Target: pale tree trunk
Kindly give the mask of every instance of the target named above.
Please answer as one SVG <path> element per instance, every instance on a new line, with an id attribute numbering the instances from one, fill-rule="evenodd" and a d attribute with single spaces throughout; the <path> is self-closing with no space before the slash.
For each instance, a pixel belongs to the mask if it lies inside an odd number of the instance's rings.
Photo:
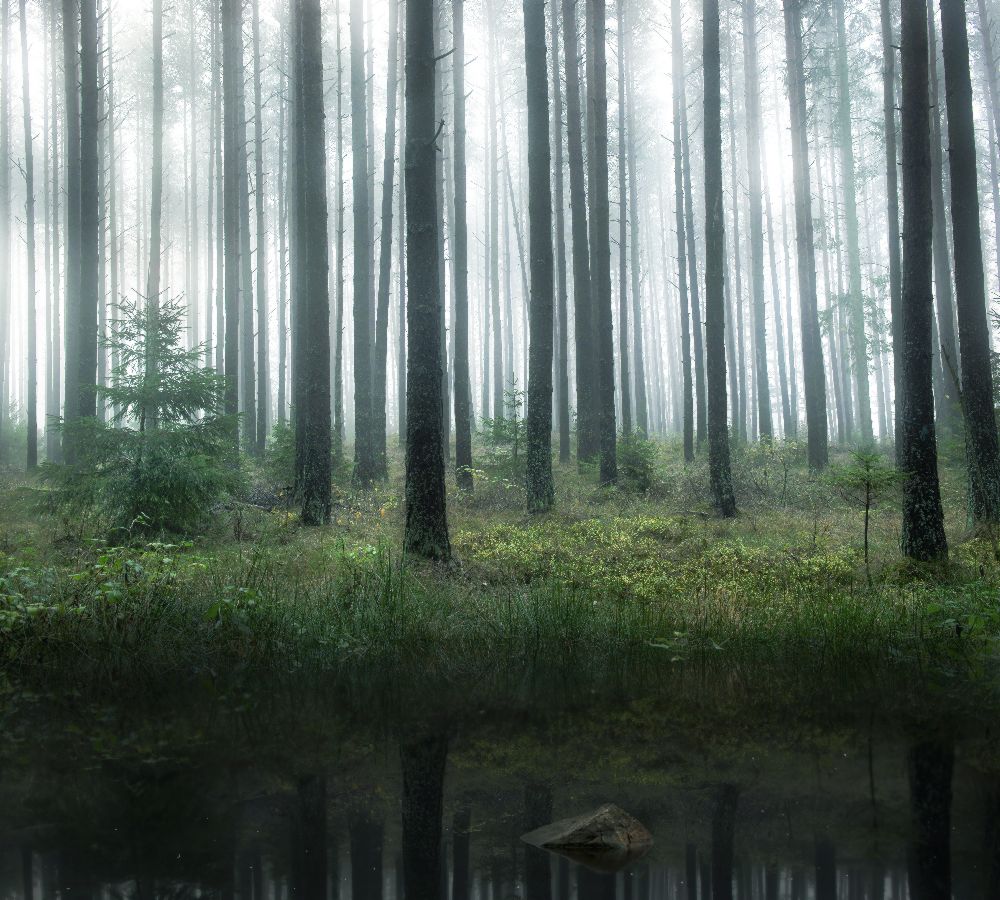
<path id="1" fill-rule="evenodd" d="M 257 326 L 257 413 L 255 442 L 256 452 L 262 456 L 266 445 L 270 416 L 269 338 L 268 319 L 268 248 L 266 222 L 266 191 L 263 152 L 263 109 L 261 85 L 260 25 L 259 0 L 252 0 L 252 30 L 254 77 L 254 103 L 255 191 L 257 276 L 256 280 Z M 196 198 L 196 179 L 193 194 Z M 198 233 L 195 225 L 193 234 Z"/>
<path id="2" fill-rule="evenodd" d="M 802 359 L 806 406 L 808 463 L 813 470 L 823 470 L 828 461 L 826 390 L 823 354 L 816 300 L 816 274 L 810 187 L 807 118 L 800 0 L 784 0 L 785 41 L 788 72 L 796 230 Z"/>
<path id="3" fill-rule="evenodd" d="M 37 332 L 35 218 L 33 139 L 30 102 L 30 66 L 27 36 L 27 19 L 26 0 L 19 0 L 22 73 L 22 91 L 24 138 L 24 171 L 26 198 L 25 213 L 27 264 L 27 330 L 28 352 L 27 391 L 27 469 L 32 472 L 37 466 L 38 456 L 37 393 Z"/>
<path id="4" fill-rule="evenodd" d="M 555 238 L 557 294 L 557 329 L 558 337 L 556 371 L 556 408 L 559 425 L 559 463 L 568 463 L 570 458 L 570 426 L 568 348 L 568 297 L 565 228 L 564 171 L 562 129 L 563 114 L 562 91 L 559 62 L 559 3 L 555 0 L 550 0 L 551 14 L 550 29 L 552 49 L 552 86 L 554 110 L 552 126 L 554 154 L 553 176 L 554 180 Z"/>

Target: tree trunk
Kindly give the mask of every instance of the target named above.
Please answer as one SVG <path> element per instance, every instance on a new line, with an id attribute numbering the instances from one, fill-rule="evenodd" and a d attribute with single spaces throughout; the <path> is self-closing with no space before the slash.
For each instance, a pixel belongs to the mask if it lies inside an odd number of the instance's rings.
<path id="1" fill-rule="evenodd" d="M 269 427 L 270 411 L 270 387 L 268 305 L 268 245 L 266 223 L 266 190 L 263 153 L 263 109 L 261 85 L 260 31 L 259 0 L 252 0 L 252 29 L 254 76 L 254 107 L 255 187 L 254 202 L 256 214 L 256 244 L 257 266 L 256 273 L 257 337 L 256 452 L 261 456 L 265 449 Z"/>
<path id="2" fill-rule="evenodd" d="M 27 267 L 27 329 L 28 351 L 27 392 L 27 468 L 30 472 L 35 469 L 38 461 L 37 390 L 37 321 L 36 292 L 34 179 L 29 75 L 30 71 L 29 52 L 27 40 L 27 21 L 26 0 L 19 0 L 22 71 L 22 91 L 24 134 L 24 160 Z"/>
<path id="3" fill-rule="evenodd" d="M 370 487 L 377 475 L 372 442 L 372 421 L 373 417 L 371 339 L 372 333 L 370 292 L 371 284 L 370 190 L 367 157 L 367 95 L 366 91 L 363 0 L 351 0 L 350 19 L 351 113 L 353 182 L 354 359 L 355 452 L 353 482 L 360 488 Z"/>
<path id="4" fill-rule="evenodd" d="M 911 839 L 908 850 L 909 888 L 912 900 L 939 900 L 952 897 L 951 852 L 951 817 L 954 750 L 951 745 L 940 740 L 929 739 L 913 745 L 906 756 L 910 791 Z M 904 218 L 906 214 L 906 194 L 904 185 Z M 905 155 L 906 127 L 904 123 L 904 151 Z M 905 78 L 906 65 L 904 60 L 903 69 Z"/>
<path id="5" fill-rule="evenodd" d="M 555 159 L 553 168 L 555 200 L 555 248 L 557 295 L 557 330 L 558 336 L 556 372 L 556 408 L 559 427 L 559 463 L 568 463 L 570 458 L 570 426 L 568 348 L 568 294 L 564 213 L 565 209 L 564 190 L 562 82 L 559 69 L 559 3 L 552 0 L 550 29 L 552 48 L 552 85 L 554 108 L 552 127 Z"/>
<path id="6" fill-rule="evenodd" d="M 10 0 L 0 0 L 0 25 L 2 32 L 0 47 L 0 460 L 4 459 L 3 446 L 3 432 L 7 425 L 7 397 L 8 393 L 7 374 L 10 363 L 10 348 L 9 331 L 11 276 L 11 236 L 10 157 L 10 63 Z M 72 0 L 64 0 L 64 19 L 72 24 L 63 27 L 67 46 L 65 51 L 67 58 L 70 52 L 68 45 L 74 30 L 72 23 Z M 75 71 L 76 63 L 76 48 L 74 44 L 72 86 L 75 95 L 77 87 Z M 70 70 L 66 69 L 66 90 L 70 90 Z M 67 102 L 67 119 L 71 113 Z M 67 293 L 67 305 L 72 301 Z M 71 259 L 67 248 L 67 262 Z M 67 8 L 71 11 L 67 20 Z"/>
<path id="7" fill-rule="evenodd" d="M 618 288 L 619 314 L 618 319 L 619 371 L 622 429 L 624 435 L 629 436 L 633 429 L 629 341 L 628 250 L 628 216 L 631 210 L 627 199 L 627 183 L 628 167 L 626 153 L 626 94 L 624 38 L 624 8 L 626 0 L 617 0 L 617 23 L 618 139 L 617 157 L 618 167 Z"/>
<path id="8" fill-rule="evenodd" d="M 993 523 L 1000 521 L 1000 454 L 994 405 L 993 385 L 981 234 L 972 92 L 966 12 L 963 0 L 943 0 L 941 7 L 942 46 L 945 72 L 951 185 L 951 212 L 955 260 L 955 280 L 961 360 L 961 387 L 966 429 L 972 515 L 975 521 Z"/>
<path id="9" fill-rule="evenodd" d="M 682 110 L 684 102 L 683 36 L 680 0 L 672 0 L 671 7 L 673 122 L 673 142 L 675 198 L 675 225 L 677 237 L 677 266 L 678 292 L 680 300 L 681 350 L 683 389 L 683 438 L 684 458 L 686 463 L 693 462 L 695 449 L 694 436 L 694 411 L 689 302 L 685 247 L 685 240 L 682 129 Z M 695 328 L 700 327 L 696 321 Z"/>
<path id="10" fill-rule="evenodd" d="M 285 425 L 287 410 L 287 383 L 288 367 L 287 360 L 288 338 L 288 303 L 286 262 L 287 258 L 287 187 L 285 179 L 285 164 L 288 135 L 286 128 L 286 107 L 288 103 L 288 77 L 287 70 L 281 74 L 279 99 L 277 203 L 278 229 L 278 334 L 277 423 Z M 285 32 L 282 28 L 279 58 L 286 62 L 288 57 L 285 48 Z"/>
<path id="11" fill-rule="evenodd" d="M 706 296 L 706 366 L 708 401 L 708 429 L 710 477 L 715 507 L 722 517 L 733 517 L 736 512 L 730 469 L 730 453 L 727 414 L 726 383 L 724 270 L 725 264 L 724 198 L 722 168 L 720 22 L 718 0 L 704 0 L 703 48 L 704 64 L 704 139 L 706 231 L 705 270 Z"/>
<path id="12" fill-rule="evenodd" d="M 374 458 L 374 477 L 385 480 L 388 476 L 388 465 L 386 445 L 388 338 L 389 305 L 391 286 L 392 238 L 395 148 L 398 47 L 398 0 L 390 0 L 389 54 L 386 95 L 385 147 L 383 167 L 379 272 L 375 336 L 375 355 L 372 368 L 373 374 L 371 417 L 372 451 Z"/>
<path id="13" fill-rule="evenodd" d="M 895 80 L 895 46 L 893 42 L 892 21 L 889 0 L 880 0 L 880 14 L 883 62 L 882 80 L 883 94 L 883 130 L 885 146 L 885 164 L 887 205 L 886 212 L 891 322 L 893 347 L 902 346 L 901 318 L 901 262 L 900 251 L 897 140 Z M 894 364 L 895 422 L 895 432 L 899 432 L 902 388 L 900 367 Z M 899 446 L 897 442 L 896 447 L 897 465 L 899 461 Z"/>
<path id="14" fill-rule="evenodd" d="M 80 38 L 81 42 L 80 65 L 81 91 L 80 122 L 80 184 L 81 200 L 80 223 L 81 236 L 80 253 L 79 347 L 77 384 L 78 398 L 78 413 L 81 418 L 92 418 L 96 416 L 98 284 L 99 181 L 98 134 L 100 119 L 97 68 L 97 18 L 96 0 L 80 0 L 81 20 Z"/>
<path id="15" fill-rule="evenodd" d="M 647 439 L 649 431 L 649 418 L 644 347 L 643 308 L 641 290 L 640 244 L 639 240 L 640 226 L 638 191 L 637 157 L 635 143 L 636 116 L 635 111 L 635 84 L 632 63 L 634 26 L 627 30 L 627 36 L 625 40 L 628 126 L 627 133 L 627 154 L 629 185 L 629 219 L 631 248 L 632 332 L 632 355 L 635 387 L 634 396 L 636 425 L 642 437 Z"/>
<path id="16" fill-rule="evenodd" d="M 225 415 L 233 417 L 234 424 L 239 411 L 239 368 L 240 270 L 239 184 L 240 120 L 238 105 L 238 84 L 243 78 L 243 66 L 241 46 L 242 6 L 241 0 L 223 0 L 222 17 L 223 69 L 223 221 L 224 243 L 224 315 L 225 319 L 224 356 L 225 389 L 224 406 Z M 239 450 L 238 429 L 234 428 L 233 439 L 234 452 Z"/>
<path id="17" fill-rule="evenodd" d="M 761 119 L 757 45 L 757 20 L 755 0 L 743 0 L 743 30 L 745 109 L 747 136 L 749 215 L 750 221 L 751 280 L 753 305 L 756 388 L 756 398 L 758 413 L 758 432 L 761 439 L 773 439 L 773 429 L 771 415 L 766 332 L 763 220 L 761 174 Z"/>
<path id="18" fill-rule="evenodd" d="M 837 46 L 837 65 L 839 88 L 838 111 L 843 189 L 845 234 L 848 263 L 848 278 L 851 348 L 857 395 L 857 419 L 860 426 L 862 442 L 871 442 L 873 438 L 872 419 L 868 370 L 868 350 L 865 329 L 859 241 L 859 225 L 855 181 L 855 165 L 851 124 L 851 105 L 844 0 L 835 0 L 834 7 L 838 37 Z"/>
<path id="19" fill-rule="evenodd" d="M 528 395 L 526 427 L 527 450 L 526 471 L 527 506 L 530 513 L 549 510 L 554 503 L 551 450 L 552 418 L 553 326 L 553 289 L 554 275 L 549 128 L 548 81 L 546 58 L 544 5 L 536 0 L 524 0 L 525 63 L 527 86 L 528 134 L 528 182 L 530 241 L 530 341 Z"/>
<path id="20" fill-rule="evenodd" d="M 159 360 L 156 354 L 161 286 L 162 247 L 163 167 L 163 138 L 164 96 L 163 73 L 163 17 L 162 0 L 153 0 L 153 71 L 152 158 L 149 255 L 145 296 L 146 304 L 146 334 L 145 367 L 146 391 L 153 390 L 159 376 Z M 158 408 L 154 406 L 144 410 L 144 423 L 147 428 L 154 429 L 158 426 Z"/>
<path id="21" fill-rule="evenodd" d="M 596 457 L 598 450 L 596 411 L 596 385 L 593 366 L 587 363 L 595 356 L 591 270 L 588 237 L 588 218 L 585 187 L 576 8 L 576 0 L 562 0 L 562 10 L 565 56 L 567 138 L 567 152 L 569 168 L 574 303 L 575 379 L 577 406 L 577 457 L 579 462 L 590 462 Z"/>
<path id="22" fill-rule="evenodd" d="M 421 556 L 447 560 L 451 554 L 447 527 L 444 462 L 442 443 L 442 361 L 440 357 L 440 334 L 443 305 L 438 279 L 437 252 L 439 225 L 435 179 L 435 127 L 433 0 L 408 0 L 406 34 L 406 137 L 405 160 L 408 307 L 407 312 L 407 412 L 405 550 Z"/>
<path id="23" fill-rule="evenodd" d="M 250 219 L 249 166 L 245 87 L 245 79 L 243 73 L 242 19 L 239 46 L 241 66 L 237 89 L 239 149 L 238 155 L 239 201 L 240 283 L 241 304 L 240 317 L 240 390 L 244 448 L 253 455 L 257 450 L 257 378 L 255 354 L 253 259 L 251 240 Z"/>
<path id="24" fill-rule="evenodd" d="M 50 84 L 52 168 L 52 283 L 50 299 L 51 318 L 48 323 L 49 335 L 48 343 L 49 349 L 48 364 L 49 386 L 46 406 L 47 414 L 47 460 L 51 462 L 61 462 L 60 432 L 57 425 L 61 409 L 62 360 L 60 272 L 59 258 L 60 240 L 60 183 L 57 68 L 58 44 L 58 17 L 54 4 L 50 9 L 50 37 L 52 72 Z M 5 276 L 0 275 L 0 316 L 2 316 Z M 0 159 L 0 195 L 6 170 L 4 163 Z M 4 239 L 0 230 L 0 261 L 3 255 Z M 4 228 L 2 210 L 0 212 L 0 229 Z M 3 356 L 2 344 L 0 344 L 0 360 Z M 3 424 L 0 413 L 0 433 Z"/>
<path id="25" fill-rule="evenodd" d="M 333 420 L 333 436 L 335 457 L 338 463 L 342 461 L 345 426 L 344 405 L 344 365 L 343 356 L 345 296 L 344 287 L 344 245 L 345 223 L 343 127 L 343 50 L 340 12 L 342 7 L 338 2 L 335 7 L 336 54 L 337 64 L 336 119 L 336 213 L 335 236 L 336 259 L 335 266 L 335 316 L 333 393 L 334 397 Z"/>
<path id="26" fill-rule="evenodd" d="M 738 792 L 737 787 L 727 784 L 722 786 L 714 809 L 711 826 L 711 879 L 713 900 L 733 900 L 734 843 Z"/>
<path id="27" fill-rule="evenodd" d="M 80 326 L 81 256 L 81 138 L 79 61 L 79 20 L 77 0 L 63 0 L 63 67 L 65 83 L 65 136 L 66 156 L 65 173 L 66 195 L 65 284 L 64 420 L 69 425 L 80 417 L 79 378 L 81 334 Z M 0 354 L 7 353 L 8 288 L 3 288 L 0 298 Z M 0 365 L 0 421 L 6 421 L 6 363 Z M 63 455 L 66 463 L 73 463 L 76 457 L 72 432 L 64 433 Z M 4 206 L 4 183 L 9 184 L 6 165 L 0 158 L 0 207 Z M 0 237 L 0 253 L 9 254 L 9 238 Z M 5 109 L 0 116 L 0 129 L 6 130 L 8 114 Z M 0 279 L 5 285 L 9 269 L 9 255 L 6 267 L 0 264 L 3 274 Z M 0 147 L 5 144 L 4 136 L 0 133 Z M 9 210 L 9 192 L 5 205 Z M 7 157 L 1 148 L 0 157 Z"/>
<path id="28" fill-rule="evenodd" d="M 329 308 L 326 156 L 321 11 L 321 0 L 296 0 L 294 57 L 296 61 L 295 84 L 295 210 L 296 226 L 293 233 L 297 271 L 294 286 L 296 305 L 293 324 L 298 332 L 294 341 L 299 350 L 294 368 L 297 423 L 296 469 L 300 473 L 297 484 L 302 502 L 301 522 L 305 525 L 326 525 L 331 513 L 331 457 Z"/>
<path id="29" fill-rule="evenodd" d="M 895 350 L 895 363 L 901 370 L 902 395 L 897 401 L 901 406 L 897 436 L 901 469 L 906 476 L 903 489 L 902 552 L 908 557 L 926 561 L 948 554 L 938 480 L 932 380 L 932 245 L 933 211 L 931 188 L 931 146 L 929 88 L 928 21 L 926 0 L 903 0 L 901 29 L 903 208 L 903 271 L 901 313 L 902 342 Z"/>
<path id="30" fill-rule="evenodd" d="M 597 335 L 597 405 L 599 413 L 600 457 L 600 484 L 607 485 L 617 482 L 617 437 L 614 376 L 614 345 L 610 259 L 608 147 L 607 126 L 606 27 L 605 0 L 590 0 L 590 20 L 588 24 L 593 46 L 593 66 L 588 68 L 588 105 L 587 126 L 592 138 L 594 153 L 592 169 L 593 179 L 590 196 L 594 300 Z"/>
<path id="31" fill-rule="evenodd" d="M 784 0 L 785 41 L 788 76 L 795 206 L 798 284 L 799 288 L 801 338 L 807 426 L 807 451 L 809 466 L 814 470 L 823 470 L 828 461 L 826 390 L 823 354 L 816 300 L 816 274 L 810 187 L 806 100 L 800 0 Z"/>

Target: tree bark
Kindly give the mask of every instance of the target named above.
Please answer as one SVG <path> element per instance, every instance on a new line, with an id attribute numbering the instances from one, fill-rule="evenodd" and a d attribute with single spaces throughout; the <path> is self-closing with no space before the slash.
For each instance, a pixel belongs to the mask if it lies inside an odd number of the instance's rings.
<path id="1" fill-rule="evenodd" d="M 573 277 L 576 406 L 577 456 L 579 462 L 591 462 L 598 453 L 594 367 L 586 362 L 594 359 L 593 303 L 588 232 L 588 216 L 585 186 L 576 4 L 576 0 L 561 0 L 565 51 L 567 148 L 569 170 Z"/>
<path id="2" fill-rule="evenodd" d="M 895 364 L 901 368 L 902 397 L 897 437 L 901 469 L 906 477 L 903 489 L 902 549 L 905 556 L 919 560 L 931 560 L 947 554 L 937 470 L 932 373 L 932 242 L 933 214 L 931 190 L 931 144 L 929 90 L 928 21 L 926 0 L 903 0 L 901 29 L 903 208 L 903 270 L 901 313 L 902 344 L 895 351 Z"/>
<path id="3" fill-rule="evenodd" d="M 242 27 L 241 0 L 223 0 L 222 17 L 223 71 L 223 207 L 224 259 L 224 366 L 225 382 L 224 413 L 235 421 L 239 411 L 239 367 L 240 271 L 239 184 L 240 120 L 238 106 L 238 84 L 242 79 L 243 68 L 240 33 Z M 234 452 L 239 450 L 238 429 L 234 429 L 232 437 Z"/>
<path id="4" fill-rule="evenodd" d="M 964 0 L 941 0 L 942 46 L 945 72 L 951 187 L 951 213 L 955 261 L 955 276 L 961 369 L 962 405 L 965 418 L 972 515 L 976 521 L 994 524 L 1000 521 L 1000 451 L 994 405 L 993 384 L 981 233 L 974 119 L 967 24 Z"/>
<path id="5" fill-rule="evenodd" d="M 677 265 L 678 291 L 680 302 L 681 350 L 683 389 L 683 446 L 685 463 L 693 462 L 695 453 L 694 432 L 694 410 L 689 301 L 685 246 L 685 212 L 683 172 L 684 158 L 682 143 L 682 109 L 685 102 L 684 96 L 683 37 L 680 0 L 671 0 L 673 122 L 673 140 L 675 203 L 675 225 L 677 237 Z"/>
<path id="6" fill-rule="evenodd" d="M 617 436 L 614 376 L 614 345 L 610 264 L 609 195 L 607 116 L 606 32 L 605 0 L 590 0 L 589 30 L 592 36 L 593 64 L 588 70 L 588 107 L 587 126 L 592 138 L 594 156 L 592 168 L 593 180 L 591 187 L 591 236 L 593 264 L 594 307 L 596 314 L 597 344 L 597 405 L 599 413 L 600 457 L 600 484 L 607 485 L 617 482 Z"/>
<path id="7" fill-rule="evenodd" d="M 406 137 L 405 160 L 408 307 L 407 312 L 407 412 L 405 549 L 420 556 L 445 560 L 451 555 L 446 512 L 444 460 L 442 444 L 442 361 L 440 357 L 440 334 L 443 305 L 438 279 L 437 260 L 439 225 L 435 179 L 435 128 L 433 0 L 408 0 L 406 11 Z"/>
<path id="8" fill-rule="evenodd" d="M 525 65 L 527 85 L 528 137 L 528 184 L 530 239 L 530 339 L 528 395 L 526 430 L 527 449 L 526 472 L 527 507 L 530 512 L 542 512 L 551 508 L 554 501 L 551 450 L 552 418 L 553 310 L 554 262 L 553 258 L 548 85 L 546 57 L 544 5 L 536 0 L 524 0 Z"/>
<path id="9" fill-rule="evenodd" d="M 705 282 L 706 288 L 706 367 L 708 402 L 708 429 L 710 478 L 715 508 L 725 518 L 737 514 L 731 476 L 726 390 L 725 324 L 725 300 L 724 296 L 725 262 L 724 198 L 722 169 L 720 24 L 718 0 L 704 0 L 703 18 L 705 205 L 706 215 Z"/>
<path id="10" fill-rule="evenodd" d="M 326 525 L 331 513 L 331 434 L 327 192 L 321 0 L 296 0 L 295 35 L 296 140 L 295 193 L 296 227 L 293 233 L 298 271 L 295 287 L 298 296 L 293 325 L 298 331 L 295 342 L 300 351 L 295 366 L 298 429 L 296 457 L 302 506 L 301 519 L 304 525 Z"/>
<path id="11" fill-rule="evenodd" d="M 261 456 L 265 449 L 270 421 L 270 380 L 268 312 L 268 244 L 266 224 L 266 187 L 264 170 L 263 109 L 261 85 L 260 25 L 259 0 L 252 0 L 252 31 L 254 76 L 254 108 L 255 186 L 254 201 L 256 216 L 256 246 L 257 264 L 256 273 L 257 339 L 256 452 Z"/>
<path id="12" fill-rule="evenodd" d="M 633 430 L 632 411 L 631 374 L 629 344 L 629 315 L 628 217 L 630 210 L 627 194 L 627 182 L 628 168 L 626 152 L 626 92 L 624 38 L 625 29 L 624 18 L 625 0 L 617 0 L 617 29 L 618 137 L 617 159 L 618 165 L 618 300 L 619 313 L 618 317 L 619 373 L 621 404 L 622 431 L 625 436 L 629 436 Z"/>
<path id="13" fill-rule="evenodd" d="M 354 364 L 355 449 L 353 479 L 355 486 L 369 488 L 377 476 L 372 439 L 372 420 L 373 416 L 371 338 L 373 332 L 371 318 L 371 270 L 370 195 L 367 156 L 368 139 L 366 122 L 367 106 L 364 35 L 364 0 L 351 0 L 350 14 L 351 115 L 353 182 Z"/>
<path id="14" fill-rule="evenodd" d="M 454 123 L 453 149 L 454 183 L 454 303 L 455 325 L 454 337 L 455 357 L 454 371 L 455 467 L 457 484 L 464 490 L 473 490 L 471 382 L 469 367 L 469 310 L 466 135 L 464 0 L 452 0 L 454 49 L 453 58 Z"/>
<path id="15" fill-rule="evenodd" d="M 810 468 L 820 471 L 828 464 L 828 451 L 825 372 L 816 298 L 816 274 L 809 169 L 806 101 L 800 0 L 783 0 L 792 142 L 792 151 L 800 309 L 801 343 L 807 426 L 807 455 Z"/>
<path id="16" fill-rule="evenodd" d="M 386 92 L 387 100 L 385 127 L 385 145 L 383 167 L 379 272 L 376 319 L 371 413 L 372 447 L 375 477 L 383 480 L 388 477 L 388 463 L 386 446 L 388 338 L 388 326 L 391 283 L 393 204 L 396 145 L 395 146 L 398 49 L 398 0 L 390 0 L 389 55 Z"/>
<path id="17" fill-rule="evenodd" d="M 566 256 L 563 143 L 563 117 L 562 84 L 559 69 L 559 3 L 555 0 L 550 0 L 551 16 L 550 28 L 552 48 L 552 84 L 554 111 L 552 127 L 554 152 L 554 166 L 555 250 L 557 293 L 557 332 L 556 407 L 559 426 L 559 463 L 568 463 L 570 458 L 570 425 L 568 347 L 568 297 Z"/>

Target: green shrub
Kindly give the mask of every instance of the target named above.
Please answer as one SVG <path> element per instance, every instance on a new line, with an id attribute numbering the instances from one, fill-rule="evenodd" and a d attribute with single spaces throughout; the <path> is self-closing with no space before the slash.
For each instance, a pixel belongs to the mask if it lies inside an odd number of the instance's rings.
<path id="1" fill-rule="evenodd" d="M 619 485 L 623 490 L 633 493 L 646 493 L 653 486 L 655 479 L 655 471 L 658 458 L 658 448 L 654 442 L 641 437 L 639 433 L 624 433 L 619 437 L 617 455 L 619 474 Z"/>
<path id="2" fill-rule="evenodd" d="M 63 437 L 75 451 L 72 465 L 46 465 L 44 471 L 57 506 L 79 518 L 90 519 L 99 527 L 121 535 L 137 532 L 192 532 L 201 526 L 215 506 L 241 489 L 242 481 L 233 444 L 235 422 L 222 414 L 222 380 L 212 370 L 201 366 L 205 348 L 182 349 L 181 340 L 185 312 L 176 301 L 165 301 L 155 313 L 127 300 L 121 305 L 106 346 L 118 361 L 108 387 L 97 388 L 100 399 L 111 409 L 110 423 L 87 418 L 63 425 Z"/>

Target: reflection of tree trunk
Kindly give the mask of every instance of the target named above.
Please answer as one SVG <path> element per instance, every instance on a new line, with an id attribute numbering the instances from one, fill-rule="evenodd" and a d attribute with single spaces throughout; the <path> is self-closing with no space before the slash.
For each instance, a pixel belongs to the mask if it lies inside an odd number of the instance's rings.
<path id="1" fill-rule="evenodd" d="M 732 785 L 724 785 L 717 800 L 712 822 L 712 844 L 711 857 L 713 900 L 733 900 L 733 878 L 735 821 L 738 798 L 738 789 Z"/>
<path id="2" fill-rule="evenodd" d="M 577 894 L 578 900 L 616 900 L 616 876 L 612 874 L 601 873 L 582 867 L 577 870 Z"/>
<path id="3" fill-rule="evenodd" d="M 685 861 L 686 894 L 687 900 L 698 900 L 697 883 L 698 872 L 697 853 L 697 849 L 693 843 L 686 844 Z"/>
<path id="4" fill-rule="evenodd" d="M 300 896 L 321 897 L 326 895 L 327 863 L 326 782 L 322 775 L 313 775 L 300 780 L 297 789 L 298 799 L 294 828 L 294 876 L 296 894 Z M 255 888 L 263 885 L 261 859 L 258 853 L 255 858 Z"/>
<path id="5" fill-rule="evenodd" d="M 400 750 L 403 779 L 402 814 L 402 844 L 404 893 L 407 900 L 438 900 L 442 859 L 441 837 L 444 773 L 447 756 L 447 737 L 443 734 L 432 735 L 401 744 Z"/>
<path id="6" fill-rule="evenodd" d="M 382 900 L 382 870 L 383 826 L 382 821 L 374 818 L 369 812 L 358 810 L 352 814 L 349 824 L 349 833 L 352 891 L 352 897 L 356 900 Z"/>
<path id="7" fill-rule="evenodd" d="M 711 868 L 709 860 L 703 855 L 699 865 L 700 875 L 700 900 L 711 900 L 711 889 L 712 885 L 711 874 Z"/>
<path id="8" fill-rule="evenodd" d="M 452 900 L 468 900 L 470 893 L 470 836 L 471 814 L 470 809 L 466 806 L 460 809 L 455 813 L 453 821 L 453 877 Z"/>
<path id="9" fill-rule="evenodd" d="M 548 853 L 536 847 L 527 847 L 525 851 L 525 883 L 527 900 L 551 900 L 550 862 Z M 552 799 L 551 790 L 544 786 L 536 784 L 527 784 L 525 791 L 525 816 L 524 827 L 526 831 L 532 831 L 550 822 L 552 818 Z"/>
<path id="10" fill-rule="evenodd" d="M 569 900 L 570 894 L 570 873 L 568 860 L 564 858 L 560 858 L 558 864 L 558 900 Z"/>
<path id="11" fill-rule="evenodd" d="M 987 793 L 986 804 L 984 847 L 984 857 L 986 861 L 984 872 L 983 896 L 1000 896 L 1000 785 L 995 784 Z"/>
<path id="12" fill-rule="evenodd" d="M 836 855 L 835 848 L 832 842 L 824 838 L 817 838 L 814 853 L 816 888 L 816 900 L 836 900 L 837 895 L 836 874 Z"/>
<path id="13" fill-rule="evenodd" d="M 934 740 L 930 740 L 912 745 L 908 754 L 908 763 L 912 828 L 908 857 L 910 894 L 913 900 L 946 900 L 951 897 L 950 833 L 951 789 L 954 754 L 952 744 Z"/>

